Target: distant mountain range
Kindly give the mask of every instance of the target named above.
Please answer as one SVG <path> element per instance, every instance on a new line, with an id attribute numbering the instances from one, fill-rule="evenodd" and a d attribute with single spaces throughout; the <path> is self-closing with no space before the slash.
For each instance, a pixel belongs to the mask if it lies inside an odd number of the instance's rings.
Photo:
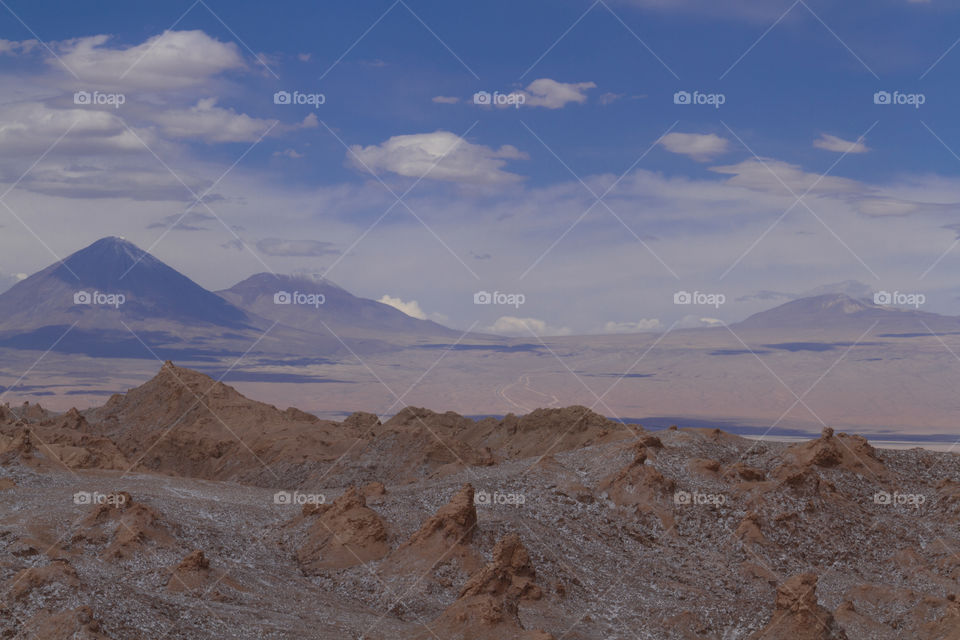
<path id="1" fill-rule="evenodd" d="M 263 353 L 330 355 L 346 351 L 343 341 L 356 351 L 382 350 L 399 341 L 428 336 L 439 339 L 460 334 L 436 323 L 413 318 L 390 306 L 354 296 L 329 281 L 259 273 L 220 293 L 211 292 L 130 242 L 108 236 L 15 284 L 0 296 L 0 347 L 47 350 L 100 357 L 171 358 L 201 358 L 243 353 L 255 343 Z"/>
<path id="2" fill-rule="evenodd" d="M 414 346 L 438 348 L 461 336 L 459 332 L 431 321 L 414 318 L 386 304 L 355 296 L 327 279 L 258 273 L 227 289 L 213 293 L 126 240 L 108 236 L 15 284 L 0 296 L 0 347 L 80 354 L 96 357 L 154 358 L 203 361 L 248 353 L 265 356 L 320 358 L 389 351 Z M 733 324 L 736 330 L 781 333 L 785 339 L 793 332 L 863 331 L 876 323 L 872 334 L 910 335 L 960 332 L 960 319 L 911 309 L 883 306 L 839 292 L 796 299 Z M 517 340 L 472 334 L 459 348 L 507 348 Z M 601 336 L 567 337 L 587 343 Z"/>
<path id="3" fill-rule="evenodd" d="M 734 325 L 734 328 L 757 330 L 817 330 L 830 331 L 847 329 L 865 331 L 875 323 L 873 334 L 905 332 L 910 333 L 930 333 L 926 329 L 939 333 L 960 331 L 960 318 L 921 311 L 917 308 L 884 306 L 841 293 L 831 293 L 802 298 L 785 303 L 772 309 L 757 313 Z"/>

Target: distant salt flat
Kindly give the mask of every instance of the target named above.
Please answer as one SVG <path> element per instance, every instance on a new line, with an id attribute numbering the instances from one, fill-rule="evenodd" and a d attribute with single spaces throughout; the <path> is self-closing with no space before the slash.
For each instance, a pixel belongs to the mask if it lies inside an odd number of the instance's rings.
<path id="1" fill-rule="evenodd" d="M 877 448 L 884 449 L 905 450 L 915 448 L 921 448 L 936 451 L 951 451 L 960 454 L 960 438 L 956 441 L 921 441 L 899 440 L 885 440 L 873 439 L 867 436 L 871 445 Z M 776 435 L 743 435 L 744 438 L 763 441 L 791 443 L 802 442 L 818 437 L 812 433 L 809 437 Z"/>

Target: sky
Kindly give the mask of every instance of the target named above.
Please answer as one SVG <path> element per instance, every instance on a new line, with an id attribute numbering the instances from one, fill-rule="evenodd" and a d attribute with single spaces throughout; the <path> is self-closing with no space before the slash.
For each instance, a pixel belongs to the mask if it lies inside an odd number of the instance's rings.
<path id="1" fill-rule="evenodd" d="M 0 14 L 0 280 L 5 286 L 106 235 L 124 236 L 211 290 L 226 288 L 257 272 L 321 274 L 352 292 L 455 327 L 515 334 L 622 333 L 731 322 L 801 295 L 835 290 L 868 297 L 877 292 L 923 293 L 924 310 L 960 315 L 960 208 L 960 90 L 960 4 L 941 1 L 878 0 L 868 3 L 808 0 L 624 0 L 456 3 L 419 0 L 269 3 L 213 0 L 85 4 L 2 0 Z"/>

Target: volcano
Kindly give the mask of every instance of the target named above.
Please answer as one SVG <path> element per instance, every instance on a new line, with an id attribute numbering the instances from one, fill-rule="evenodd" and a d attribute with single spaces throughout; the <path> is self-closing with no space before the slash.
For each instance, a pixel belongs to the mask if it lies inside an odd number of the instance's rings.
<path id="1" fill-rule="evenodd" d="M 421 336 L 458 337 L 461 332 L 452 330 L 437 323 L 412 317 L 391 306 L 369 299 L 358 297 L 327 279 L 316 277 L 276 275 L 261 272 L 246 279 L 229 289 L 218 292 L 227 301 L 259 316 L 299 329 L 324 334 L 331 330 L 339 335 L 344 332 L 354 335 L 362 333 L 378 337 L 385 333 Z"/>
<path id="2" fill-rule="evenodd" d="M 443 338 L 460 334 L 435 323 L 413 318 L 385 304 L 358 297 L 329 281 L 260 273 L 219 294 L 205 288 L 137 246 L 119 237 L 106 237 L 22 280 L 0 296 L 0 347 L 82 354 L 90 357 L 207 360 L 251 354 L 329 356 L 346 352 L 346 344 L 357 353 L 389 350 L 393 343 L 430 336 Z M 318 304 L 297 304 L 306 296 Z M 284 305 L 283 293 L 293 298 Z"/>

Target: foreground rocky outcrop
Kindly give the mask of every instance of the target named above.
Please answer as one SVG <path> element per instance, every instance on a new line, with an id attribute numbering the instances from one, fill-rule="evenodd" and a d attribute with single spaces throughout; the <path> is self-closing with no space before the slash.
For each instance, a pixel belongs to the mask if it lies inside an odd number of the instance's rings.
<path id="1" fill-rule="evenodd" d="M 466 483 L 449 501 L 423 523 L 418 530 L 389 557 L 386 565 L 387 571 L 395 573 L 417 573 L 428 572 L 438 565 L 449 562 L 455 562 L 468 572 L 476 569 L 479 564 L 479 557 L 472 543 L 478 519 L 474 498 L 475 492 L 472 485 Z"/>
<path id="2" fill-rule="evenodd" d="M 429 633 L 420 637 L 424 639 L 438 635 L 451 640 L 498 640 L 502 638 L 516 638 L 520 640 L 553 640 L 553 636 L 541 630 L 525 631 L 519 621 L 518 608 L 521 602 L 539 600 L 543 595 L 535 580 L 536 576 L 527 549 L 516 534 L 510 534 L 498 542 L 493 551 L 492 561 L 471 576 L 460 592 L 456 601 L 436 620 L 429 624 Z"/>
<path id="3" fill-rule="evenodd" d="M 863 438 L 826 429 L 818 437 L 794 444 L 748 440 L 714 429 L 669 429 L 654 433 L 612 422 L 582 406 L 477 420 L 410 406 L 389 419 L 358 411 L 340 423 L 257 403 L 201 374 L 167 364 L 154 379 L 94 410 L 54 414 L 36 405 L 0 405 L 0 638 L 280 638 L 501 638 L 593 640 L 622 637 L 958 640 L 960 577 L 960 455 L 921 450 L 878 450 Z"/>
<path id="4" fill-rule="evenodd" d="M 330 505 L 306 505 L 304 511 L 313 522 L 308 531 L 306 540 L 296 554 L 302 570 L 308 574 L 315 574 L 325 570 L 346 568 L 381 559 L 389 552 L 387 527 L 378 514 L 367 506 L 365 496 L 352 486 Z"/>

